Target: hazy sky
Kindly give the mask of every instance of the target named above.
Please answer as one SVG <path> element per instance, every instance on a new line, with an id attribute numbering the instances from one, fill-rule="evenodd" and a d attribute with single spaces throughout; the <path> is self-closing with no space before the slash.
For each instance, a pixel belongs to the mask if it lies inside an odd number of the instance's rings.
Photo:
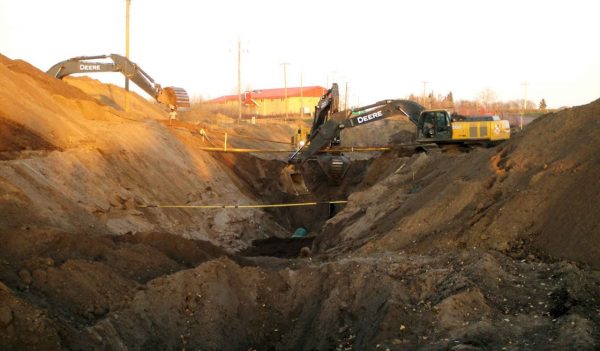
<path id="1" fill-rule="evenodd" d="M 451 90 L 455 99 L 474 99 L 485 88 L 493 89 L 499 100 L 523 99 L 527 84 L 527 97 L 536 103 L 544 97 L 550 107 L 585 104 L 600 97 L 600 26 L 597 19 L 600 12 L 600 2 L 591 0 L 533 1 L 520 0 L 470 1 L 465 0 L 393 1 L 281 0 L 256 1 L 132 0 L 130 58 L 164 86 L 182 86 L 193 96 L 212 98 L 237 92 L 237 39 L 242 43 L 242 87 L 254 89 L 284 87 L 283 62 L 289 63 L 287 71 L 288 86 L 300 86 L 301 74 L 305 86 L 339 83 L 342 90 L 348 84 L 351 104 L 365 105 L 379 100 L 423 93 L 424 80 L 427 92 L 446 95 Z M 0 0 L 0 53 L 12 59 L 24 59 L 44 71 L 55 63 L 74 56 L 116 53 L 125 54 L 125 0 Z M 92 76 L 102 81 L 122 83 L 122 77 L 116 73 L 99 73 Z"/>

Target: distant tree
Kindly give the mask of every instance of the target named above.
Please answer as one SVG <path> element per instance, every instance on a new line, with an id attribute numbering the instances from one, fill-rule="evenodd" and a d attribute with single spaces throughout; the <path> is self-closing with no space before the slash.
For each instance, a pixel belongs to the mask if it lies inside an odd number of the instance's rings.
<path id="1" fill-rule="evenodd" d="M 536 108 L 536 103 L 530 100 L 526 100 L 525 103 L 525 110 L 535 110 Z"/>
<path id="2" fill-rule="evenodd" d="M 450 108 L 454 107 L 454 104 L 452 92 L 449 92 L 445 97 L 441 96 L 439 98 L 441 107 L 444 108 Z"/>
<path id="3" fill-rule="evenodd" d="M 547 106 L 546 102 L 544 98 L 542 98 L 539 104 L 539 109 L 545 111 L 547 107 Z"/>
<path id="4" fill-rule="evenodd" d="M 479 102 L 487 109 L 489 109 L 491 104 L 495 101 L 496 101 L 496 94 L 492 89 L 488 88 L 486 88 L 481 91 L 478 96 L 478 102 Z"/>

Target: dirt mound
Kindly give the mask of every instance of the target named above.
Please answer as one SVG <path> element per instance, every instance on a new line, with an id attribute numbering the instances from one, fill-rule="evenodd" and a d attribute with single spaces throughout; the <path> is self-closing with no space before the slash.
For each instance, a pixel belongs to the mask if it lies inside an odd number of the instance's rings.
<path id="1" fill-rule="evenodd" d="M 401 116 L 395 116 L 368 124 L 359 128 L 351 128 L 342 131 L 341 140 L 342 138 L 342 146 L 351 147 L 361 147 L 386 146 L 398 141 L 398 135 L 414 135 L 415 125 L 409 121 L 407 117 Z"/>
<path id="2" fill-rule="evenodd" d="M 38 134 L 19 124 L 1 117 L 0 118 L 0 160 L 6 160 L 20 157 L 27 153 L 24 151 L 47 151 L 58 150 L 59 148 L 53 145 Z"/>
<path id="3" fill-rule="evenodd" d="M 154 278 L 190 268 L 209 260 L 227 255 L 224 251 L 206 242 L 194 241 L 163 233 L 138 234 L 119 237 L 109 236 L 90 236 L 82 233 L 74 234 L 48 230 L 1 231 L 0 255 L 2 259 L 0 267 L 0 296 L 1 304 L 0 339 L 9 349 L 24 347 L 36 349 L 60 349 L 61 341 L 77 348 L 77 330 L 104 317 L 108 313 L 118 310 L 127 304 L 144 284 Z"/>
<path id="4" fill-rule="evenodd" d="M 20 145 L 46 148 L 45 152 L 17 151 L 9 156 L 11 160 L 0 164 L 0 190 L 4 195 L 0 200 L 0 228 L 58 228 L 70 232 L 90 232 L 95 234 L 161 231 L 212 241 L 234 250 L 245 248 L 254 239 L 282 233 L 283 229 L 261 211 L 252 209 L 235 213 L 224 210 L 198 210 L 178 208 L 142 207 L 148 205 L 253 204 L 254 199 L 240 194 L 232 179 L 235 175 L 222 168 L 209 154 L 196 152 L 201 140 L 186 130 L 172 129 L 154 120 L 162 117 L 154 104 L 131 94 L 131 113 L 116 109 L 105 97 L 111 94 L 119 105 L 126 93 L 122 89 L 87 78 L 59 80 L 51 77 L 24 62 L 2 58 L 0 65 L 0 79 L 7 88 L 0 91 L 0 116 L 6 119 L 7 132 L 20 132 L 6 140 L 15 148 Z"/>
<path id="5" fill-rule="evenodd" d="M 566 258 L 600 267 L 599 225 L 600 202 L 588 200 L 600 196 L 599 164 L 596 145 L 600 142 L 599 100 L 590 104 L 541 117 L 523 132 L 501 146 L 491 149 L 480 149 L 468 154 L 417 155 L 407 158 L 392 152 L 374 163 L 369 170 L 363 191 L 352 194 L 346 210 L 329 222 L 318 245 L 322 251 L 353 250 L 364 245 L 363 253 L 384 251 L 411 250 L 417 252 L 428 252 L 434 249 L 445 250 L 458 247 L 482 247 L 508 251 L 513 250 Z"/>
<path id="6" fill-rule="evenodd" d="M 146 95 L 143 97 L 133 92 L 128 93 L 123 89 L 112 84 L 103 84 L 96 80 L 83 76 L 85 77 L 68 77 L 64 80 L 70 85 L 78 88 L 90 97 L 103 104 L 111 107 L 117 111 L 121 112 L 125 112 L 126 102 L 126 95 L 129 99 L 129 108 L 126 118 L 142 119 L 146 118 L 161 119 L 167 119 L 166 108 L 161 106 L 151 97 Z"/>
<path id="7" fill-rule="evenodd" d="M 2 233 L 0 279 L 6 284 L 0 286 L 0 339 L 7 349 L 120 349 L 149 350 L 182 349 L 226 350 L 353 349 L 427 350 L 516 348 L 524 350 L 563 349 L 595 350 L 600 339 L 600 303 L 596 298 L 600 275 L 565 262 L 549 263 L 513 259 L 500 253 L 477 250 L 459 250 L 435 256 L 386 254 L 362 258 L 343 258 L 334 262 L 286 260 L 267 266 L 283 266 L 275 269 L 229 257 L 209 245 L 158 233 L 120 237 L 89 237 L 64 233 L 27 231 Z M 184 254 L 183 261 L 172 257 L 173 249 Z M 160 248 L 171 240 L 177 242 L 164 249 Z"/>
<path id="8" fill-rule="evenodd" d="M 14 84 L 21 89 L 14 92 L 26 92 L 33 93 L 27 89 L 22 89 L 31 85 L 27 83 L 34 83 L 34 85 L 43 89 L 47 94 L 54 95 L 60 95 L 65 98 L 85 100 L 94 101 L 91 97 L 79 89 L 71 85 L 67 85 L 63 84 L 58 80 L 46 74 L 39 74 L 42 73 L 39 69 L 22 60 L 11 60 L 0 54 L 0 64 L 13 73 L 18 74 L 21 79 L 31 81 L 29 82 L 21 82 L 19 83 L 11 82 L 7 79 L 2 79 L 3 83 L 8 84 Z M 22 97 L 15 94 L 14 97 Z"/>

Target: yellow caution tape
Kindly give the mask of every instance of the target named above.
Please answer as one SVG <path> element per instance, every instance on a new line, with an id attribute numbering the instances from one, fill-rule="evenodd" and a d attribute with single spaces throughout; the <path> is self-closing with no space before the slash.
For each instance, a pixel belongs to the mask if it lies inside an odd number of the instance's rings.
<path id="1" fill-rule="evenodd" d="M 260 149 L 238 148 L 210 147 L 197 147 L 197 149 L 205 151 L 223 152 L 238 153 L 291 153 L 297 150 L 267 149 Z M 391 149 L 390 147 L 342 147 L 338 148 L 326 148 L 319 151 L 319 153 L 338 152 L 354 152 L 377 151 L 387 151 Z"/>
<path id="2" fill-rule="evenodd" d="M 141 208 L 187 208 L 210 209 L 231 209 L 254 208 L 265 208 L 286 207 L 309 206 L 315 206 L 319 204 L 344 204 L 349 201 L 343 200 L 338 201 L 314 202 L 294 203 L 272 204 L 265 204 L 243 205 L 151 205 L 141 205 L 136 207 Z"/>
<path id="3" fill-rule="evenodd" d="M 232 153 L 290 153 L 295 150 L 288 149 L 272 149 L 274 150 L 266 149 L 260 149 L 238 148 L 229 148 L 228 146 L 226 150 L 224 147 L 197 147 L 197 149 L 205 151 L 225 152 Z"/>

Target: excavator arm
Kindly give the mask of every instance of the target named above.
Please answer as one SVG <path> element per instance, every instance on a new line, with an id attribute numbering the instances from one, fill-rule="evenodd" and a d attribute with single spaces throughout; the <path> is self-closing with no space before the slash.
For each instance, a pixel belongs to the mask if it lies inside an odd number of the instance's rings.
<path id="1" fill-rule="evenodd" d="M 310 134 L 307 144 L 295 152 L 288 158 L 288 162 L 292 164 L 301 164 L 318 153 L 323 148 L 331 145 L 334 140 L 339 139 L 340 131 L 346 128 L 352 128 L 360 126 L 396 115 L 402 114 L 408 117 L 414 124 L 419 115 L 424 109 L 421 105 L 409 100 L 384 100 L 373 104 L 350 110 L 339 111 L 331 115 L 327 121 L 317 126 Z"/>
<path id="2" fill-rule="evenodd" d="M 109 55 L 81 56 L 72 58 L 58 63 L 51 67 L 46 73 L 60 79 L 68 75 L 80 73 L 107 72 L 120 72 L 137 85 L 143 90 L 158 101 L 173 110 L 190 107 L 189 97 L 187 93 L 184 89 L 176 87 L 167 87 L 163 88 L 151 77 L 135 63 L 120 55 L 114 54 Z M 113 63 L 97 62 L 92 60 L 110 59 Z"/>
<path id="3" fill-rule="evenodd" d="M 313 124 L 306 144 L 290 155 L 288 159 L 288 166 L 282 170 L 281 180 L 284 190 L 289 193 L 302 194 L 309 193 L 299 167 L 310 159 L 316 159 L 325 174 L 332 183 L 339 184 L 350 166 L 350 159 L 331 147 L 327 153 L 320 153 L 325 148 L 340 144 L 340 134 L 341 130 L 360 126 L 395 115 L 406 115 L 414 124 L 418 119 L 418 115 L 425 109 L 417 103 L 407 100 L 384 100 L 373 104 L 350 110 L 337 111 L 337 86 L 335 83 L 328 92 L 324 94 L 315 109 Z"/>
<path id="4" fill-rule="evenodd" d="M 313 122 L 309 135 L 309 140 L 317 134 L 319 129 L 325 122 L 329 120 L 330 115 L 339 112 L 339 89 L 337 83 L 333 83 L 331 88 L 324 94 L 321 97 L 318 103 L 315 107 Z"/>

